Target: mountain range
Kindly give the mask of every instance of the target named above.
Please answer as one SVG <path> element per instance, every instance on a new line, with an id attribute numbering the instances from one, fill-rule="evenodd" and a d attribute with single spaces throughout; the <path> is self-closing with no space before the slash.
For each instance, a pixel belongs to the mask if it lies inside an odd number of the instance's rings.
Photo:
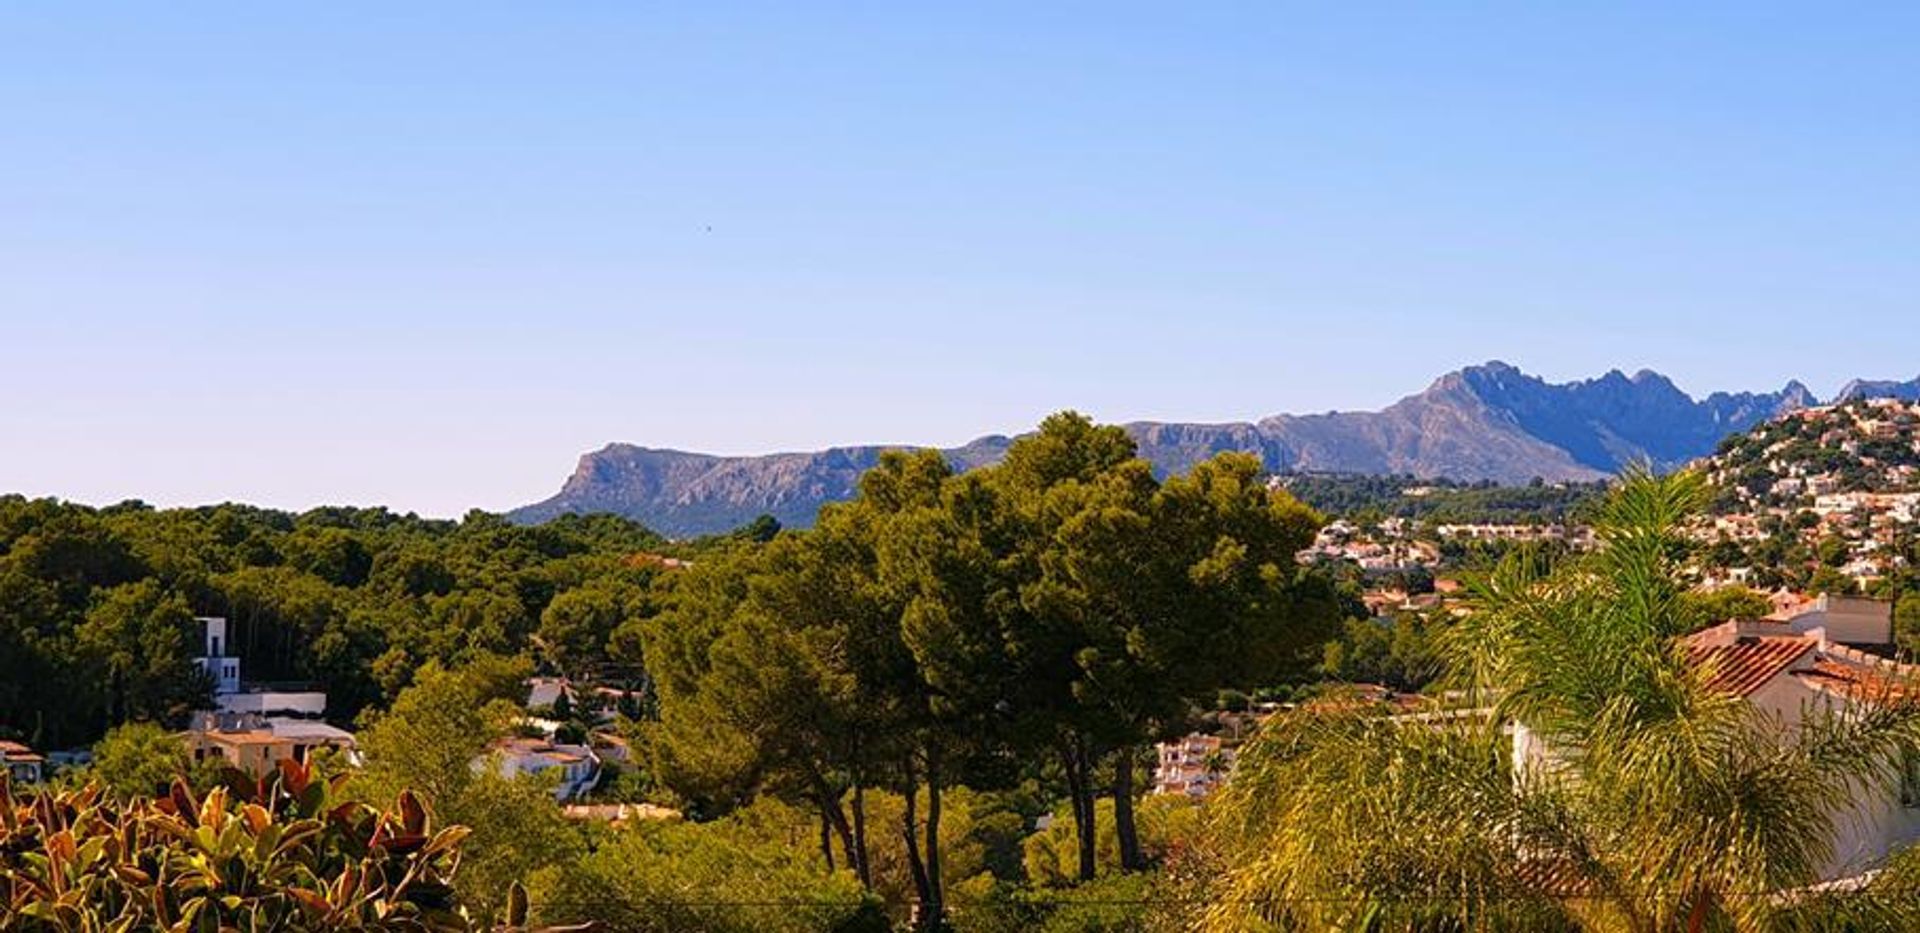
<path id="1" fill-rule="evenodd" d="M 1710 453 L 1722 438 L 1788 411 L 1819 404 L 1817 397 L 1797 380 L 1772 393 L 1717 393 L 1696 400 L 1660 374 L 1645 369 L 1630 376 L 1615 369 L 1599 378 L 1555 384 L 1496 361 L 1445 374 L 1425 390 L 1379 410 L 1272 416 L 1256 422 L 1216 423 L 1136 422 L 1125 425 L 1144 457 L 1163 473 L 1176 473 L 1220 451 L 1251 451 L 1272 471 L 1395 474 L 1504 482 L 1593 480 L 1640 460 L 1668 469 Z M 584 455 L 557 495 L 509 513 L 513 520 L 532 523 L 570 512 L 616 512 L 675 537 L 722 532 L 769 513 L 791 528 L 810 525 L 820 505 L 852 496 L 858 476 L 896 445 L 837 447 L 819 451 L 728 457 L 615 443 Z M 1012 438 L 993 434 L 943 451 L 959 470 L 997 462 Z M 1920 378 L 1911 382 L 1853 381 L 1836 399 L 1881 395 L 1920 399 Z"/>

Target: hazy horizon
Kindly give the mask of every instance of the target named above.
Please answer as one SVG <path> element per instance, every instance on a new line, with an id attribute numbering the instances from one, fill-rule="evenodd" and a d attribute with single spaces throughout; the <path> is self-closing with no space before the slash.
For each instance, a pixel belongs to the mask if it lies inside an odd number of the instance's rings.
<path id="1" fill-rule="evenodd" d="M 229 502 L 276 508 L 297 512 L 324 506 L 386 507 L 398 513 L 419 513 L 426 517 L 457 518 L 474 508 L 499 514 L 546 498 L 558 489 L 574 462 L 567 459 L 568 469 L 555 471 L 553 481 L 544 489 L 527 495 L 516 501 L 500 505 L 473 504 L 436 510 L 412 509 L 381 500 L 352 501 L 323 499 L 305 503 L 267 502 L 234 497 L 194 500 L 159 501 L 138 494 L 91 500 L 52 491 L 40 493 L 17 489 L 0 489 L 0 495 L 23 492 L 101 507 L 137 500 L 159 508 L 210 506 Z M 576 452 L 574 459 L 608 446 L 622 444 L 720 456 L 755 456 L 810 452 L 833 447 L 870 446 L 899 446 L 953 448 L 987 436 L 1018 434 L 1033 427 L 1044 415 L 1073 406 L 1062 406 L 1039 413 L 1020 425 L 980 430 L 964 437 L 948 439 L 865 438 L 830 440 L 803 447 L 720 449 L 699 449 L 614 438 Z M 1251 422 L 1279 414 L 1309 415 L 1321 411 L 1274 411 L 1234 418 L 1136 418 L 1123 415 L 1101 417 L 1109 422 L 1176 421 L 1199 423 Z M 1773 392 L 1786 386 L 1725 388 L 1696 391 L 1675 383 L 1698 401 L 1715 392 Z M 1819 398 L 1826 401 L 1844 386 L 1844 382 L 1825 392 L 1816 386 L 1807 386 Z M 1602 377 L 1604 372 L 1548 382 L 1565 382 Z M 1638 368 L 1614 367 L 1630 377 Z M 1348 406 L 1324 411 L 1370 410 Z M 1539 376 L 1524 366 L 1515 367 L 1530 375 Z"/>
<path id="2" fill-rule="evenodd" d="M 1796 378 L 1826 398 L 1850 378 L 1909 379 L 1920 371 L 1914 295 L 1920 292 L 1920 131 L 1906 111 L 1920 83 L 1908 47 L 1920 8 L 1621 5 L 1583 10 L 1516 5 L 1178 9 L 1105 4 L 934 9 L 754 6 L 665 10 L 344 4 L 312 9 L 28 8 L 1 10 L 0 141 L 0 490 L 90 502 L 364 504 L 437 515 L 512 508 L 552 494 L 580 454 L 614 441 L 732 455 L 866 443 L 954 445 L 1073 407 L 1104 420 L 1226 421 L 1387 405 L 1457 368 L 1499 358 L 1555 383 L 1650 367 L 1691 393 L 1773 390 Z"/>

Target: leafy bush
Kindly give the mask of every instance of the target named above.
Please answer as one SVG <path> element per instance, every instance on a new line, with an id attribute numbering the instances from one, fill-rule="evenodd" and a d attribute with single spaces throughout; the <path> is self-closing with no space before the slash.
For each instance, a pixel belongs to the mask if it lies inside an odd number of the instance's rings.
<path id="1" fill-rule="evenodd" d="M 825 873 L 817 857 L 808 858 L 805 825 L 791 827 L 798 835 L 789 835 L 751 809 L 712 823 L 643 822 L 606 834 L 595 850 L 573 863 L 541 869 L 529 883 L 536 914 L 545 922 L 599 921 L 615 929 L 640 933 L 799 933 L 884 931 L 890 928 L 877 900 L 863 893 L 850 872 Z"/>
<path id="2" fill-rule="evenodd" d="M 1067 889 L 1033 889 L 999 883 L 985 896 L 965 903 L 956 899 L 953 921 L 957 933 L 1157 933 L 1190 929 L 1189 902 L 1167 877 L 1154 873 L 1109 874 Z"/>
<path id="3" fill-rule="evenodd" d="M 410 793 L 401 793 L 390 811 L 336 799 L 334 782 L 316 781 L 300 765 L 283 761 L 281 769 L 240 794 L 219 786 L 198 799 L 178 780 L 166 796 L 115 803 L 98 785 L 18 797 L 0 780 L 0 888 L 9 894 L 4 913 L 27 930 L 174 930 L 361 929 L 444 932 L 473 929 L 450 883 L 465 827 L 434 828 L 425 806 Z"/>

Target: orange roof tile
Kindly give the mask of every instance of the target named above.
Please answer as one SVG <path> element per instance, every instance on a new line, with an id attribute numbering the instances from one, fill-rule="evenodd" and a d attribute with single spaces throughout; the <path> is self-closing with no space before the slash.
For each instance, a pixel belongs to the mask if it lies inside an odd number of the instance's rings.
<path id="1" fill-rule="evenodd" d="M 203 734 L 207 740 L 230 745 L 261 745 L 292 744 L 290 739 L 278 736 L 267 731 L 233 732 L 210 731 Z"/>
<path id="2" fill-rule="evenodd" d="M 1817 646 L 1812 639 L 1795 636 L 1761 636 L 1741 639 L 1731 644 L 1713 645 L 1694 642 L 1689 644 L 1689 661 L 1694 667 L 1707 670 L 1708 687 L 1744 696 L 1752 694 Z"/>
<path id="3" fill-rule="evenodd" d="M 1808 684 L 1822 687 L 1852 699 L 1879 702 L 1903 702 L 1920 699 L 1920 684 L 1914 683 L 1911 677 L 1889 676 L 1883 672 L 1821 658 L 1808 670 L 1795 673 Z"/>

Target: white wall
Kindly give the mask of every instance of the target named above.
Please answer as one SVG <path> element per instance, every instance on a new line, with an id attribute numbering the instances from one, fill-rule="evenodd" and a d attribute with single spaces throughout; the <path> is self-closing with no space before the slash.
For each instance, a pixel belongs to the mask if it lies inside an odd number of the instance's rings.
<path id="1" fill-rule="evenodd" d="M 1824 627 L 1828 639 L 1846 644 L 1864 644 L 1883 645 L 1892 644 L 1891 604 L 1878 601 L 1821 596 L 1809 611 L 1793 617 L 1790 624 L 1795 631 L 1806 632 Z"/>
<path id="2" fill-rule="evenodd" d="M 270 692 L 230 693 L 216 697 L 216 705 L 220 710 L 233 712 L 278 713 L 288 713 L 319 716 L 325 712 L 327 695 L 323 692 Z"/>

